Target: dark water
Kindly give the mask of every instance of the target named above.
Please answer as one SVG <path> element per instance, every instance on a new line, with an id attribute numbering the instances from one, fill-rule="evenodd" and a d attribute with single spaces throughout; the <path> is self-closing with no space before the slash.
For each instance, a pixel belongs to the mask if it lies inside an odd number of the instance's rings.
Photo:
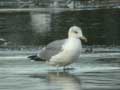
<path id="1" fill-rule="evenodd" d="M 68 67 L 74 67 L 74 69 L 73 70 L 69 70 L 63 71 L 62 68 L 57 69 L 57 68 L 49 66 L 41 62 L 31 62 L 25 57 L 32 53 L 26 54 L 27 51 L 22 52 L 16 51 L 16 53 L 20 53 L 17 55 L 15 57 L 13 52 L 13 56 L 11 52 L 11 56 L 1 56 L 0 59 L 0 90 L 120 90 L 120 54 L 118 53 L 109 53 L 105 54 L 105 53 L 82 54 L 79 60 L 75 63 Z M 2 52 L 5 54 L 10 53 L 7 51 Z"/>
<path id="2" fill-rule="evenodd" d="M 80 26 L 83 30 L 83 32 L 88 39 L 88 41 L 87 45 L 93 45 L 97 44 L 102 45 L 112 45 L 110 44 L 119 45 L 120 43 L 120 30 L 119 32 L 120 26 L 120 17 L 119 19 L 120 13 L 120 9 L 99 9 L 97 10 L 90 10 L 72 11 L 67 11 L 56 13 L 41 13 L 37 12 L 37 13 L 33 12 L 32 14 L 29 12 L 21 12 L 17 13 L 13 12 L 9 13 L 0 13 L 0 37 L 4 38 L 11 42 L 14 45 L 35 45 L 46 44 L 54 40 L 59 39 L 66 38 L 67 36 L 67 32 L 70 26 L 75 25 Z M 33 28 L 32 23 L 32 16 L 34 15 L 36 14 L 35 18 L 34 16 L 34 23 L 40 28 L 37 29 L 44 32 L 41 33 L 35 32 L 37 31 Z M 42 15 L 45 14 L 47 19 L 40 18 L 40 15 Z M 38 25 L 36 24 L 41 22 L 43 22 L 41 26 L 39 27 L 39 23 Z M 48 28 L 45 28 L 44 25 L 49 26 Z"/>

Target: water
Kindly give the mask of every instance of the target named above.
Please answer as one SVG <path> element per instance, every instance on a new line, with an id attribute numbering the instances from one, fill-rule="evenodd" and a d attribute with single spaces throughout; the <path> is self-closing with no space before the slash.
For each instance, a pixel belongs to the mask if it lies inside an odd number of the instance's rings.
<path id="1" fill-rule="evenodd" d="M 17 50 L 18 54 L 14 56 L 14 52 L 12 56 L 12 51 L 10 55 L 10 56 L 5 53 L 8 53 L 8 51 L 4 51 L 4 53 L 5 55 L 0 57 L 0 90 L 120 90 L 120 53 L 109 53 L 105 54 L 105 53 L 82 54 L 79 60 L 75 63 L 69 66 L 70 67 L 74 67 L 74 69 L 70 70 L 63 71 L 62 68 L 56 69 L 58 68 L 52 67 L 47 65 L 42 62 L 32 62 L 28 59 L 27 58 L 28 55 L 32 54 L 32 52 L 27 53 L 24 51 L 20 53 Z"/>

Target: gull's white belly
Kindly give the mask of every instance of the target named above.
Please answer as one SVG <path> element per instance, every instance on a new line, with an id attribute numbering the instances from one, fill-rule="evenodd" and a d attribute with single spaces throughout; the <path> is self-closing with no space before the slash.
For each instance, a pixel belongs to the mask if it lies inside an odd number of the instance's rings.
<path id="1" fill-rule="evenodd" d="M 72 63 L 77 59 L 78 59 L 78 58 L 80 54 L 81 46 L 81 42 L 77 41 L 77 43 L 74 41 L 70 42 L 70 40 L 67 45 L 66 43 L 63 47 L 63 51 L 59 53 L 54 56 L 53 55 L 49 61 L 50 66 L 51 65 L 58 66 L 64 66 L 68 65 Z"/>
<path id="2" fill-rule="evenodd" d="M 60 66 L 64 66 L 72 63 L 74 63 L 72 62 L 78 58 L 80 54 L 73 52 L 64 51 L 52 57 L 49 62 L 50 65 L 55 65 L 56 67 L 56 65 Z"/>

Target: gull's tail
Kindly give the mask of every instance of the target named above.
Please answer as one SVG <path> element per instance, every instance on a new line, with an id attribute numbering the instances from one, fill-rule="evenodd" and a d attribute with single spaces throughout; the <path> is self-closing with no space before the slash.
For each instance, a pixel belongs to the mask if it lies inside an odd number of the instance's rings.
<path id="1" fill-rule="evenodd" d="M 35 61 L 44 61 L 46 60 L 42 59 L 36 55 L 35 55 L 28 56 L 29 59 Z"/>

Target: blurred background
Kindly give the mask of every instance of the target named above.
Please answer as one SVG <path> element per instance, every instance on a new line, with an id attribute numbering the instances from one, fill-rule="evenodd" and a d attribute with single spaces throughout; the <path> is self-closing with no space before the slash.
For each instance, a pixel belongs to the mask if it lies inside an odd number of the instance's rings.
<path id="1" fill-rule="evenodd" d="M 67 38 L 67 33 L 70 26 L 75 25 L 80 26 L 83 30 L 83 32 L 88 39 L 88 43 L 83 43 L 84 45 L 88 45 L 92 46 L 96 45 L 101 46 L 119 46 L 120 44 L 120 15 L 120 0 L 0 0 L 0 47 L 17 47 L 19 46 L 26 47 L 30 46 L 34 47 L 36 46 L 45 45 L 54 40 L 60 39 Z"/>

